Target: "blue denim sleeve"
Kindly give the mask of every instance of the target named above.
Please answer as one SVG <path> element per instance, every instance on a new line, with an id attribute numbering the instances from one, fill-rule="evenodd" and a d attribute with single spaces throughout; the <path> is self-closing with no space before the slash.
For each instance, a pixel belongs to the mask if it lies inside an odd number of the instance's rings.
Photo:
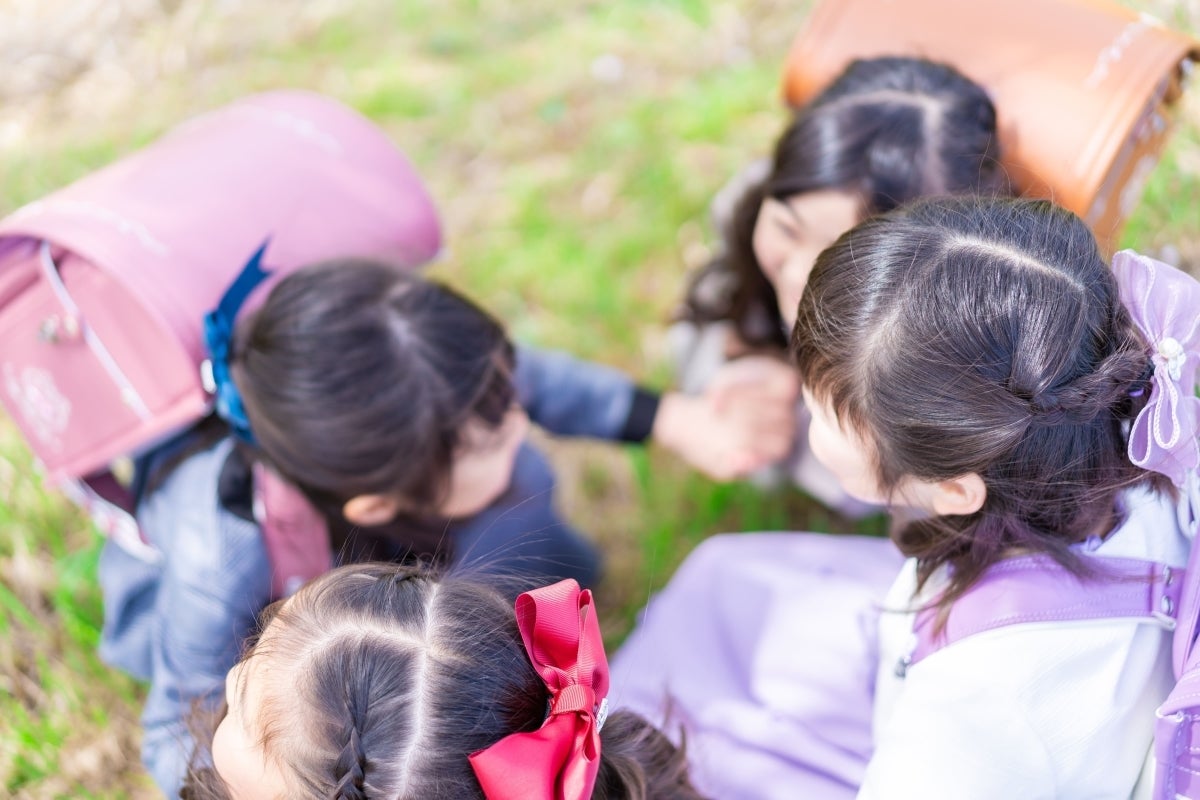
<path id="1" fill-rule="evenodd" d="M 105 637 L 101 650 L 109 662 L 140 673 L 150 684 L 143 712 L 143 762 L 166 796 L 176 797 L 194 746 L 187 722 L 194 703 L 219 702 L 227 671 L 235 664 L 247 636 L 253 632 L 259 612 L 270 601 L 270 565 L 258 527 L 219 508 L 215 480 L 228 448 L 220 447 L 188 459 L 139 509 L 139 524 L 164 556 L 150 574 L 145 567 L 135 569 L 113 553 L 106 553 L 102 573 L 106 605 Z M 137 602 L 123 602 L 122 577 L 128 578 Z"/>
<path id="2" fill-rule="evenodd" d="M 613 368 L 578 359 L 561 352 L 522 347 L 517 350 L 515 380 L 519 397 L 532 421 L 552 434 L 637 442 L 647 438 L 651 432 L 659 396 L 638 386 L 625 374 Z"/>
<path id="3" fill-rule="evenodd" d="M 246 638 L 254 631 L 258 614 L 270 600 L 270 569 L 257 525 L 223 513 L 220 541 L 213 544 L 206 559 L 199 554 L 200 548 L 187 548 L 168 570 L 162 585 L 155 616 L 158 623 L 157 642 L 152 651 L 152 680 L 142 716 L 144 730 L 143 759 L 159 786 L 175 797 L 191 754 L 192 744 L 186 721 L 194 701 L 219 702 L 227 671 L 236 663 Z"/>

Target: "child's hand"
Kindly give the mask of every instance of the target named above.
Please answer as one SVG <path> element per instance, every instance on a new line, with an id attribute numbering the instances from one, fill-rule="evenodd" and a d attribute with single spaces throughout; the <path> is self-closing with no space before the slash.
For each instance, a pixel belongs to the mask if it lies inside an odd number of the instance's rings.
<path id="1" fill-rule="evenodd" d="M 798 372 L 792 365 L 779 358 L 767 355 L 748 355 L 727 362 L 718 369 L 705 392 L 705 397 L 710 397 L 719 409 L 724 409 L 737 403 L 739 398 L 748 395 L 756 396 L 768 402 L 787 403 L 791 415 L 791 409 L 799 400 L 801 387 Z"/>
<path id="2" fill-rule="evenodd" d="M 655 423 L 654 438 L 696 468 L 717 480 L 728 480 L 744 476 L 781 459 L 792 449 L 796 426 L 795 407 L 799 394 L 799 380 L 793 368 L 779 360 L 768 357 L 746 357 L 723 366 L 702 396 L 688 396 L 674 393 L 663 396 Z"/>
<path id="3" fill-rule="evenodd" d="M 800 382 L 798 373 L 793 366 L 776 357 L 760 355 L 741 357 L 722 366 L 703 395 L 711 404 L 717 416 L 716 430 L 724 428 L 740 451 L 744 467 L 736 473 L 739 477 L 781 460 L 793 450 L 796 433 L 796 406 L 800 398 Z"/>

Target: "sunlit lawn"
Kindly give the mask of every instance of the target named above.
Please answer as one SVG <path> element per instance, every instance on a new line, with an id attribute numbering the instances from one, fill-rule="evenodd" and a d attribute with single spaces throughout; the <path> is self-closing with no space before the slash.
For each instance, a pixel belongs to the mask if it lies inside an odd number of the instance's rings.
<path id="1" fill-rule="evenodd" d="M 625 368 L 655 386 L 669 384 L 665 334 L 687 269 L 701 261 L 711 240 L 706 207 L 714 192 L 741 164 L 766 150 L 784 120 L 778 93 L 781 60 L 810 3 L 757 1 L 715 5 L 694 0 L 513 0 L 509 2 L 338 2 L 302 4 L 306 12 L 286 21 L 279 3 L 202 4 L 181 0 L 124 36 L 135 67 L 122 80 L 97 78 L 43 99 L 17 133 L 0 140 L 0 213 L 5 213 L 147 142 L 179 119 L 256 90 L 293 85 L 329 93 L 362 110 L 390 133 L 426 177 L 443 212 L 451 251 L 432 272 L 464 290 L 509 322 L 516 339 L 565 349 Z M 25 449 L 8 423 L 0 424 L 0 788 L 16 798 L 154 796 L 139 767 L 137 717 L 141 687 L 101 664 L 93 654 L 103 613 L 93 574 L 100 541 L 80 515 L 41 488 Z M 562 499 L 571 517 L 600 541 L 609 554 L 609 579 L 600 593 L 610 641 L 618 642 L 638 609 L 700 538 L 725 530 L 783 529 L 850 530 L 795 491 L 765 493 L 747 485 L 713 485 L 655 452 L 575 443 L 553 446 L 562 471 Z M 1193 113 L 1156 174 L 1126 240 L 1147 249 L 1174 242 L 1185 255 L 1197 254 L 1200 140 Z M 1182 3 L 1151 4 L 1179 24 L 1193 24 Z M 858 530 L 880 534 L 883 521 L 873 519 Z"/>

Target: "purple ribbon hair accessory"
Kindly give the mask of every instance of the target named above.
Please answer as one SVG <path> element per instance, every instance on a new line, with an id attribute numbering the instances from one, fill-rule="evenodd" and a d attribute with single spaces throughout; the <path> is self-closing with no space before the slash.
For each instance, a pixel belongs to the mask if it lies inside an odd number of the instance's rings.
<path id="1" fill-rule="evenodd" d="M 1200 365 L 1200 282 L 1176 268 L 1126 249 L 1114 255 L 1112 264 L 1122 301 L 1150 346 L 1154 370 L 1150 386 L 1150 400 L 1133 422 L 1129 436 L 1129 457 L 1135 465 L 1167 476 L 1183 493 L 1195 510 L 1200 494 L 1200 400 L 1196 394 L 1197 370 Z"/>

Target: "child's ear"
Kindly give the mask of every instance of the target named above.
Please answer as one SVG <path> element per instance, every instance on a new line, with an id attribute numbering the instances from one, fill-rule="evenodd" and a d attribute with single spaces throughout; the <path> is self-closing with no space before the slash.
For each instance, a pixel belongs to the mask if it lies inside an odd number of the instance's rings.
<path id="1" fill-rule="evenodd" d="M 365 527 L 375 527 L 389 523 L 394 519 L 401 509 L 401 501 L 395 497 L 379 494 L 365 494 L 353 497 L 344 504 L 342 513 L 346 520 L 354 525 Z"/>
<path id="2" fill-rule="evenodd" d="M 977 473 L 968 473 L 958 477 L 939 481 L 932 485 L 932 511 L 939 516 L 958 515 L 969 515 L 981 509 L 987 497 L 987 488 L 982 478 Z"/>

